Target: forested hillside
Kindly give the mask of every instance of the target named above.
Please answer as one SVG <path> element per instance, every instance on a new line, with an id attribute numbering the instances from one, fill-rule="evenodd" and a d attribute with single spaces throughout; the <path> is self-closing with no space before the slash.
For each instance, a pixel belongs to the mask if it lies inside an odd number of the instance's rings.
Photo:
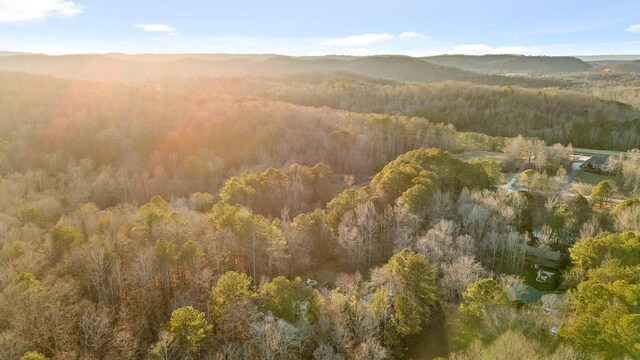
<path id="1" fill-rule="evenodd" d="M 196 191 L 212 191 L 228 177 L 246 169 L 280 166 L 294 162 L 310 165 L 323 161 L 337 173 L 371 174 L 400 153 L 423 146 L 435 146 L 450 150 L 457 149 L 453 128 L 434 124 L 422 118 L 352 113 L 328 109 L 318 109 L 257 98 L 205 93 L 186 90 L 164 90 L 146 86 L 128 86 L 89 82 L 78 82 L 15 74 L 4 74 L 1 84 L 3 121 L 0 125 L 0 137 L 3 141 L 1 168 L 4 174 L 40 166 L 47 173 L 66 172 L 72 163 L 93 172 L 103 172 L 102 180 L 112 184 L 118 176 L 127 180 L 129 189 L 98 191 L 105 199 L 120 191 L 133 199 L 143 200 L 148 198 L 148 194 L 181 195 Z M 157 178 L 167 179 L 162 184 L 153 182 Z M 90 191 L 85 186 L 76 190 Z"/>
<path id="2" fill-rule="evenodd" d="M 628 104 L 555 88 L 531 89 L 456 81 L 421 83 L 457 77 L 458 69 L 446 68 L 434 79 L 429 71 L 420 76 L 423 60 L 394 57 L 295 59 L 284 57 L 255 58 L 249 61 L 268 65 L 270 76 L 206 77 L 196 70 L 138 82 L 103 82 L 0 72 L 0 359 L 437 359 L 631 359 L 640 357 L 638 269 L 640 242 L 640 152 L 636 150 L 609 157 L 606 174 L 578 170 L 584 161 L 573 155 L 572 145 L 627 149 L 638 146 L 638 111 Z M 112 67 L 115 55 L 87 73 L 105 67 L 108 80 L 128 78 L 127 67 Z M 72 66 L 55 64 L 61 72 L 83 71 L 84 57 Z M 329 68 L 342 63 L 338 68 L 349 72 L 307 72 L 319 63 Z M 163 63 L 191 61 L 166 58 Z M 192 63 L 209 63 L 201 56 Z"/>
<path id="3" fill-rule="evenodd" d="M 426 195 L 437 192 L 492 187 L 495 181 L 482 164 L 467 164 L 440 150 L 420 150 L 405 156 L 415 171 L 406 184 L 382 179 L 397 171 L 393 162 L 375 180 L 363 203 L 343 202 L 344 194 L 325 204 L 348 183 L 333 171 L 347 174 L 370 173 L 410 148 L 456 146 L 454 130 L 430 124 L 425 119 L 368 115 L 303 107 L 254 99 L 216 96 L 204 97 L 152 88 L 101 84 L 5 73 L 3 81 L 2 164 L 2 244 L 0 248 L 3 320 L 0 352 L 13 359 L 31 349 L 56 358 L 111 358 L 213 356 L 256 358 L 273 356 L 308 357 L 315 353 L 404 355 L 411 335 L 418 333 L 428 318 L 437 297 L 433 266 L 421 255 L 407 249 L 391 257 L 394 240 L 377 235 L 377 206 L 392 206 L 401 194 L 408 211 L 421 211 Z M 390 279 L 380 279 L 374 284 L 349 274 L 341 277 L 344 287 L 320 293 L 295 277 L 334 261 L 354 270 L 390 260 L 377 271 Z M 311 167 L 293 164 L 286 171 L 244 172 L 220 184 L 241 169 L 278 167 L 295 162 L 315 164 Z M 358 243 L 365 230 L 341 221 L 343 216 L 369 220 L 367 243 Z M 352 311 L 366 322 L 369 334 L 349 324 Z M 375 306 L 359 297 L 361 286 L 377 298 Z M 406 260 L 417 266 L 408 274 L 404 268 Z M 388 326 L 379 326 L 374 319 L 384 319 Z M 412 176 L 421 181 L 419 186 L 412 185 Z M 296 150 L 296 140 L 305 145 Z M 317 209 L 327 207 L 328 215 Z"/>
<path id="4" fill-rule="evenodd" d="M 526 77 L 511 77 L 480 74 L 446 66 L 435 65 L 422 59 L 405 56 L 376 56 L 351 58 L 347 57 L 295 57 L 281 56 L 215 57 L 211 58 L 202 56 L 171 58 L 160 56 L 147 56 L 140 59 L 130 57 L 99 55 L 73 55 L 55 56 L 20 54 L 20 55 L 0 57 L 0 71 L 20 71 L 79 79 L 115 82 L 134 81 L 172 77 L 221 76 L 240 76 L 245 75 L 268 76 L 309 72 L 323 72 L 344 71 L 391 80 L 404 81 L 435 82 L 449 80 L 462 80 L 485 84 L 530 86 L 534 87 L 567 85 L 565 81 L 558 79 L 542 79 Z"/>
<path id="5" fill-rule="evenodd" d="M 619 101 L 632 105 L 636 108 L 640 108 L 640 74 L 624 72 L 609 72 L 605 69 L 601 69 L 596 71 L 585 74 L 563 74 L 562 77 L 574 83 L 570 89 L 598 97 L 604 99 Z"/>
<path id="6" fill-rule="evenodd" d="M 326 106 L 354 111 L 396 114 L 424 117 L 434 122 L 452 124 L 460 131 L 473 131 L 502 136 L 515 136 L 520 134 L 542 138 L 549 143 L 559 142 L 582 147 L 625 150 L 640 146 L 640 111 L 624 103 L 604 100 L 577 92 L 560 90 L 554 88 L 537 90 L 512 87 L 491 87 L 458 82 L 448 82 L 433 84 L 382 84 L 360 79 L 351 79 L 343 77 L 330 77 L 321 83 L 301 84 L 286 84 L 268 89 L 265 96 L 293 103 L 315 106 Z"/>
<path id="7" fill-rule="evenodd" d="M 438 55 L 440 56 L 425 57 L 424 59 L 432 63 L 444 66 L 449 66 L 473 72 L 497 74 L 551 74 L 569 72 L 581 72 L 590 70 L 591 66 L 586 62 L 574 57 L 533 56 L 511 55 L 484 55 L 480 56 L 460 55 Z"/>

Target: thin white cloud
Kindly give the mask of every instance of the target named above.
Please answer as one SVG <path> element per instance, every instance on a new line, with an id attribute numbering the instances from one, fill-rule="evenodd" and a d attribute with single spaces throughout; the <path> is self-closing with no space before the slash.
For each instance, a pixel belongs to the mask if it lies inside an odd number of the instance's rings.
<path id="1" fill-rule="evenodd" d="M 637 25 L 632 25 L 628 27 L 625 31 L 625 32 L 636 33 L 640 33 L 640 24 L 635 24 Z"/>
<path id="2" fill-rule="evenodd" d="M 523 54 L 532 53 L 533 49 L 529 47 L 525 46 L 511 46 L 491 47 L 485 44 L 466 44 L 462 45 L 458 45 L 453 47 L 453 51 L 456 53 L 463 54 L 480 55 L 478 54 Z"/>
<path id="3" fill-rule="evenodd" d="M 144 30 L 142 31 L 151 32 L 160 32 L 164 33 L 175 34 L 176 33 L 176 29 L 166 24 L 148 24 L 140 23 L 133 26 L 137 28 Z"/>
<path id="4" fill-rule="evenodd" d="M 8 51 L 45 53 L 55 55 L 79 53 L 109 53 L 113 52 L 136 53 L 253 53 L 314 56 L 338 54 L 345 55 L 355 55 L 349 49 L 365 48 L 370 50 L 370 54 L 391 54 L 415 56 L 423 56 L 461 53 L 460 48 L 454 49 L 457 44 L 439 41 L 435 39 L 427 41 L 390 41 L 364 46 L 340 47 L 328 47 L 320 44 L 326 39 L 319 38 L 299 37 L 282 38 L 278 37 L 198 36 L 189 35 L 177 36 L 145 36 L 150 33 L 141 33 L 124 38 L 117 36 L 93 36 L 88 34 L 64 35 L 56 33 L 46 34 L 21 33 L 17 35 L 0 31 L 0 48 Z M 544 44 L 528 43 L 521 46 L 493 48 L 487 44 L 484 53 L 521 53 L 525 55 L 551 55 L 558 56 L 620 54 L 640 54 L 640 37 L 634 41 L 616 42 L 565 43 Z"/>
<path id="5" fill-rule="evenodd" d="M 52 16 L 67 18 L 72 17 L 82 12 L 83 6 L 69 0 L 0 0 L 0 23 L 23 23 L 40 21 Z"/>
<path id="6" fill-rule="evenodd" d="M 415 32 L 403 32 L 397 37 L 404 39 L 422 39 L 426 40 L 430 38 L 426 35 L 421 33 Z"/>
<path id="7" fill-rule="evenodd" d="M 366 45 L 386 41 L 394 39 L 395 37 L 394 35 L 386 33 L 380 33 L 378 34 L 366 34 L 343 37 L 344 38 L 336 38 L 330 39 L 324 42 L 323 41 L 323 45 L 330 46 L 353 46 Z"/>

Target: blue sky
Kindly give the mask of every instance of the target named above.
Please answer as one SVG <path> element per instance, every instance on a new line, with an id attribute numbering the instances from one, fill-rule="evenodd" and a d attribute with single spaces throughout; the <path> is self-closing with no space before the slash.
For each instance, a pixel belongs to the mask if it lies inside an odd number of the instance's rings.
<path id="1" fill-rule="evenodd" d="M 397 0 L 393 1 L 275 0 L 148 1 L 144 0 L 0 0 L 0 50 L 39 52 L 54 54 L 95 52 L 162 53 L 278 53 L 296 55 L 346 54 L 358 55 L 377 54 L 404 54 L 417 56 L 447 53 L 508 53 L 561 55 L 640 54 L 640 4 L 638 0 L 610 1 L 569 0 L 503 1 L 492 0 L 476 1 L 425 1 Z"/>

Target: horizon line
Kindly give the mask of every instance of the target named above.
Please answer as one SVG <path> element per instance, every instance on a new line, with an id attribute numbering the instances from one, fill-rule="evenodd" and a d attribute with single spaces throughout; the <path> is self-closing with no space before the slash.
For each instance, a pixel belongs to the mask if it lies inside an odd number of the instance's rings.
<path id="1" fill-rule="evenodd" d="M 392 56 L 416 58 L 442 56 L 510 56 L 533 57 L 619 57 L 627 56 L 630 57 L 640 57 L 640 53 L 629 53 L 625 54 L 615 53 L 587 54 L 558 55 L 548 54 L 534 54 L 500 53 L 466 54 L 463 53 L 445 52 L 417 56 L 399 53 L 376 53 L 357 55 L 359 54 L 344 54 L 336 53 L 299 55 L 271 52 L 266 52 L 262 53 L 258 52 L 180 52 L 143 52 L 139 53 L 133 52 L 112 51 L 106 52 L 82 52 L 56 53 L 3 50 L 0 49 L 0 53 L 11 53 L 17 55 L 32 55 L 57 56 L 90 55 L 115 55 L 138 56 L 187 55 L 211 55 L 254 56 L 266 56 L 303 57 L 329 57 L 334 56 L 360 58 L 379 56 Z"/>

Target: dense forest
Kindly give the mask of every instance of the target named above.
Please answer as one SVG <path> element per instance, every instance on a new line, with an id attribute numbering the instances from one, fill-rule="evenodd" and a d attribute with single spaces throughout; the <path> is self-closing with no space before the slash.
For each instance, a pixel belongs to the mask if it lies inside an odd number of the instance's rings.
<path id="1" fill-rule="evenodd" d="M 62 58 L 54 61 L 49 75 L 0 72 L 0 359 L 634 359 L 640 357 L 640 166 L 639 109 L 612 94 L 602 97 L 580 84 L 597 75 L 563 74 L 553 78 L 523 78 L 480 74 L 422 77 L 413 66 L 426 60 L 407 58 L 396 69 L 398 59 L 334 57 L 302 59 L 256 56 L 249 63 L 270 63 L 265 73 L 229 72 L 225 78 L 195 69 L 160 78 L 130 67 L 112 67 L 111 61 L 130 62 L 129 56 L 109 54 L 105 81 L 59 78 Z M 608 158 L 606 175 L 579 171 L 572 146 L 624 150 Z M 581 172 L 599 180 L 583 195 L 569 189 Z M 284 71 L 292 61 L 334 64 L 331 72 L 317 72 L 316 65 Z M 170 64 L 185 61 L 178 57 L 149 55 L 138 60 Z M 523 59 L 524 64 L 549 61 L 530 72 L 558 65 L 558 58 Z M 199 55 L 193 62 L 238 61 L 232 57 Z M 119 70 L 134 71 L 116 82 Z M 572 88 L 547 87 L 556 81 Z M 612 75 L 597 81 L 617 81 Z"/>
<path id="2" fill-rule="evenodd" d="M 611 72 L 607 67 L 602 68 L 597 68 L 594 72 L 578 74 L 563 74 L 562 77 L 569 81 L 575 82 L 571 89 L 605 99 L 623 102 L 631 105 L 637 108 L 640 106 L 640 75 L 626 72 Z"/>
<path id="3" fill-rule="evenodd" d="M 353 111 L 398 114 L 424 117 L 432 121 L 453 124 L 458 130 L 480 132 L 501 136 L 516 136 L 520 134 L 541 138 L 550 143 L 559 142 L 581 147 L 626 150 L 640 146 L 640 112 L 632 106 L 618 101 L 604 100 L 577 92 L 554 89 L 527 89 L 508 87 L 493 87 L 457 82 L 446 82 L 434 84 L 380 84 L 338 77 L 328 79 L 319 84 L 287 84 L 269 89 L 266 96 L 294 103 L 316 106 L 326 106 Z"/>

